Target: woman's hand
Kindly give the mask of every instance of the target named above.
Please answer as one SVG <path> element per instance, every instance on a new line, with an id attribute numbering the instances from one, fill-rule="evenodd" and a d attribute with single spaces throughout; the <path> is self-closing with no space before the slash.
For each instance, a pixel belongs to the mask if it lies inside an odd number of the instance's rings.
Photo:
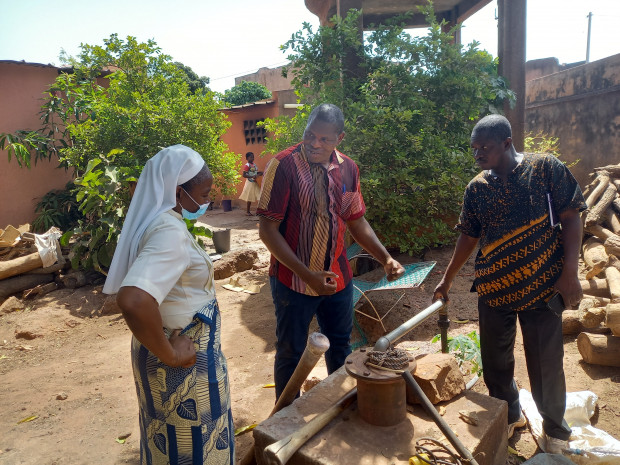
<path id="1" fill-rule="evenodd" d="M 184 335 L 180 335 L 180 330 L 178 329 L 173 331 L 169 338 L 169 342 L 173 349 L 175 359 L 169 364 L 162 360 L 162 361 L 170 366 L 175 367 L 180 366 L 184 368 L 191 368 L 196 362 L 196 353 L 193 341 L 188 337 Z"/>

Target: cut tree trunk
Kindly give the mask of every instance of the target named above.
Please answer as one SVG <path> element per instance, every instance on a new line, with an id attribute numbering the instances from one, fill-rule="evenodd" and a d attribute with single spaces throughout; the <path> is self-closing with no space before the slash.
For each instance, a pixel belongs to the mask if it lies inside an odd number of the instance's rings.
<path id="1" fill-rule="evenodd" d="M 613 336 L 620 336 L 620 304 L 609 304 L 606 309 L 606 326 L 611 329 Z"/>
<path id="2" fill-rule="evenodd" d="M 562 314 L 562 331 L 563 335 L 567 335 L 576 334 L 582 332 L 584 329 L 579 317 L 580 312 L 577 310 L 565 310 Z"/>
<path id="3" fill-rule="evenodd" d="M 592 206 L 590 208 L 585 221 L 585 227 L 589 227 L 602 222 L 606 211 L 616 197 L 617 193 L 616 187 L 612 184 L 608 184 L 604 192 L 598 201 Z"/>
<path id="4" fill-rule="evenodd" d="M 620 259 L 619 259 L 614 255 L 609 255 L 609 261 L 608 266 L 614 267 L 619 270 L 620 270 Z"/>
<path id="5" fill-rule="evenodd" d="M 583 312 L 589 308 L 596 307 L 605 306 L 609 304 L 610 300 L 609 298 L 593 296 L 589 295 L 584 295 L 579 305 L 579 311 Z"/>
<path id="6" fill-rule="evenodd" d="M 600 173 L 606 173 L 614 177 L 620 177 L 620 164 L 616 164 L 618 165 L 610 165 L 602 167 L 595 168 L 594 171 Z"/>
<path id="7" fill-rule="evenodd" d="M 600 335 L 581 332 L 577 338 L 577 346 L 583 360 L 588 363 L 597 365 L 614 366 L 620 366 L 620 338 L 610 335 Z"/>
<path id="8" fill-rule="evenodd" d="M 585 232 L 594 236 L 604 241 L 609 238 L 615 236 L 615 235 L 611 230 L 607 229 L 600 225 L 597 224 L 592 226 L 583 228 Z"/>
<path id="9" fill-rule="evenodd" d="M 575 335 L 584 332 L 596 333 L 598 334 L 611 332 L 608 327 L 600 325 L 593 328 L 586 328 L 583 323 L 580 317 L 581 313 L 577 310 L 565 310 L 562 314 L 562 331 L 563 335 Z"/>
<path id="10" fill-rule="evenodd" d="M 598 174 L 599 183 L 593 190 L 586 200 L 586 203 L 589 209 L 594 205 L 603 193 L 607 188 L 610 182 L 609 172 L 604 171 L 600 171 Z"/>
<path id="11" fill-rule="evenodd" d="M 605 320 L 606 316 L 606 307 L 590 307 L 580 315 L 580 320 L 582 321 L 584 328 L 595 328 L 599 326 Z"/>
<path id="12" fill-rule="evenodd" d="M 605 297 L 609 298 L 610 296 L 608 284 L 606 279 L 592 279 L 588 280 L 581 280 L 580 282 L 582 289 L 583 293 L 593 296 L 601 297 Z"/>
<path id="13" fill-rule="evenodd" d="M 612 208 L 608 208 L 605 214 L 607 224 L 609 225 L 612 231 L 616 234 L 620 233 L 620 219 L 613 209 Z"/>
<path id="14" fill-rule="evenodd" d="M 48 274 L 46 275 L 25 275 L 13 277 L 0 281 L 0 301 L 13 294 L 38 286 L 38 285 L 48 283 L 54 281 L 54 274 Z"/>
<path id="15" fill-rule="evenodd" d="M 36 296 L 42 296 L 48 293 L 58 289 L 58 284 L 54 282 L 50 282 L 50 283 L 39 285 L 32 289 L 23 292 L 23 299 L 33 298 Z"/>
<path id="16" fill-rule="evenodd" d="M 606 239 L 604 243 L 605 248 L 608 255 L 612 255 L 619 256 L 620 254 L 620 237 L 614 234 Z"/>
<path id="17" fill-rule="evenodd" d="M 1 280 L 27 272 L 43 266 L 43 263 L 38 252 L 10 260 L 0 262 L 0 280 Z"/>
<path id="18" fill-rule="evenodd" d="M 604 244 L 596 237 L 591 237 L 584 242 L 583 247 L 583 259 L 588 268 L 586 275 L 586 279 L 592 279 L 602 272 L 608 264 L 609 260 Z"/>
<path id="19" fill-rule="evenodd" d="M 613 267 L 609 267 L 605 269 L 605 275 L 609 290 L 611 301 L 611 303 L 620 303 L 620 271 Z"/>

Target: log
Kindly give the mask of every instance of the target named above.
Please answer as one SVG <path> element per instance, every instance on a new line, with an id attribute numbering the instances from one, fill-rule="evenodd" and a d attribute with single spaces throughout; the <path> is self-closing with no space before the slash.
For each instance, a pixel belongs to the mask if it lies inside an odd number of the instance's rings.
<path id="1" fill-rule="evenodd" d="M 620 254 L 620 236 L 614 235 L 605 239 L 604 243 L 605 249 L 608 255 L 612 255 L 619 256 Z"/>
<path id="2" fill-rule="evenodd" d="M 608 208 L 605 213 L 606 224 L 610 227 L 614 234 L 620 234 L 620 219 L 616 213 L 612 208 Z"/>
<path id="3" fill-rule="evenodd" d="M 606 308 L 606 318 L 605 322 L 607 327 L 611 330 L 614 336 L 620 336 L 620 304 L 609 304 Z"/>
<path id="4" fill-rule="evenodd" d="M 38 285 L 37 287 L 24 291 L 22 298 L 24 299 L 33 298 L 36 296 L 42 296 L 48 293 L 58 289 L 58 285 L 54 282 L 50 282 L 50 283 Z"/>
<path id="5" fill-rule="evenodd" d="M 585 329 L 586 328 L 595 328 L 599 326 L 605 320 L 606 316 L 606 307 L 592 307 L 585 310 L 583 314 L 580 315 L 580 319 Z"/>
<path id="6" fill-rule="evenodd" d="M 590 208 L 586 217 L 585 224 L 585 228 L 602 222 L 604 218 L 605 213 L 616 197 L 618 192 L 614 184 L 609 183 L 599 200 L 592 206 Z"/>
<path id="7" fill-rule="evenodd" d="M 579 305 L 578 310 L 582 313 L 588 309 L 594 307 L 605 306 L 610 303 L 610 299 L 608 298 L 594 296 L 588 295 L 584 295 Z"/>
<path id="8" fill-rule="evenodd" d="M 619 270 L 620 270 L 620 259 L 619 259 L 614 255 L 609 255 L 609 259 L 608 266 L 614 267 Z"/>
<path id="9" fill-rule="evenodd" d="M 43 265 L 42 261 L 38 252 L 6 261 L 0 262 L 0 280 L 1 280 L 27 272 L 37 268 L 41 268 Z"/>
<path id="10" fill-rule="evenodd" d="M 63 263 L 57 263 L 48 267 L 41 268 L 35 269 L 23 274 L 45 274 L 54 273 L 58 271 L 61 271 L 70 267 L 70 262 L 66 261 Z"/>
<path id="11" fill-rule="evenodd" d="M 588 227 L 584 227 L 585 232 L 594 236 L 604 241 L 610 237 L 616 236 L 612 231 L 611 231 L 598 224 Z"/>
<path id="12" fill-rule="evenodd" d="M 618 213 L 620 213 L 620 199 L 618 198 L 616 198 L 612 203 L 612 208 Z"/>
<path id="13" fill-rule="evenodd" d="M 606 279 L 591 279 L 589 280 L 580 280 L 581 285 L 583 293 L 593 296 L 601 297 L 605 297 L 609 298 L 610 296 L 608 284 Z"/>
<path id="14" fill-rule="evenodd" d="M 583 247 L 583 259 L 588 268 L 586 275 L 586 279 L 591 279 L 595 277 L 604 270 L 604 268 L 608 265 L 609 259 L 604 244 L 597 237 L 591 237 L 584 242 Z"/>
<path id="15" fill-rule="evenodd" d="M 620 270 L 613 267 L 607 267 L 605 270 L 605 275 L 609 290 L 611 301 L 611 303 L 620 303 Z"/>
<path id="16" fill-rule="evenodd" d="M 594 333 L 598 334 L 611 332 L 608 327 L 600 325 L 593 328 L 586 328 L 580 318 L 580 312 L 577 310 L 565 310 L 562 314 L 562 331 L 563 335 L 575 335 L 584 332 Z"/>
<path id="17" fill-rule="evenodd" d="M 583 331 L 583 326 L 581 321 L 579 317 L 580 313 L 578 310 L 565 310 L 562 314 L 562 335 L 570 335 L 579 333 Z"/>
<path id="18" fill-rule="evenodd" d="M 593 190 L 591 194 L 587 197 L 586 202 L 588 208 L 591 208 L 597 201 L 603 193 L 607 188 L 610 182 L 609 172 L 605 171 L 600 171 L 598 174 L 599 183 Z"/>
<path id="19" fill-rule="evenodd" d="M 12 294 L 36 287 L 36 286 L 54 281 L 54 274 L 48 274 L 46 275 L 25 275 L 8 278 L 0 281 L 0 300 L 3 300 Z"/>
<path id="20" fill-rule="evenodd" d="M 605 172 L 612 176 L 616 177 L 620 176 L 620 164 L 616 165 L 609 165 L 601 167 L 595 168 L 594 167 L 594 171 L 598 173 Z"/>
<path id="21" fill-rule="evenodd" d="M 577 346 L 583 360 L 587 363 L 598 365 L 611 366 L 620 366 L 620 338 L 610 335 L 600 335 L 581 332 L 577 338 Z"/>

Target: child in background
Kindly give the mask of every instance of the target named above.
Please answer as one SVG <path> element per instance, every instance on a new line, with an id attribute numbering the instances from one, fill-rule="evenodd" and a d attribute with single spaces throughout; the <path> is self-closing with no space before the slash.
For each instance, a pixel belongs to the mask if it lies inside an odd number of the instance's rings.
<path id="1" fill-rule="evenodd" d="M 260 185 L 257 180 L 257 176 L 262 176 L 263 172 L 259 171 L 257 167 L 254 163 L 254 156 L 253 152 L 247 152 L 246 157 L 247 163 L 244 165 L 242 174 L 245 179 L 246 177 L 246 183 L 240 196 L 240 200 L 245 200 L 247 203 L 247 216 L 253 216 L 250 210 L 251 203 L 259 200 L 260 194 Z"/>

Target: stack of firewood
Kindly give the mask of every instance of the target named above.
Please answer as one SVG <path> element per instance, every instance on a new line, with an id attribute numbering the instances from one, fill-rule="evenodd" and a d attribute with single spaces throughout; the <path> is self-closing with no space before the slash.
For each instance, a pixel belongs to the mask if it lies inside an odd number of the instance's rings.
<path id="1" fill-rule="evenodd" d="M 564 311 L 563 322 L 563 332 L 567 334 L 580 332 L 578 339 L 578 347 L 584 361 L 594 364 L 616 366 L 620 366 L 620 198 L 620 164 L 596 168 L 593 174 L 594 180 L 584 191 L 588 208 L 583 214 L 584 238 L 582 249 L 582 258 L 585 265 L 585 279 L 581 281 L 584 297 L 577 311 Z"/>
<path id="2" fill-rule="evenodd" d="M 30 298 L 43 295 L 61 287 L 76 288 L 92 282 L 96 278 L 102 276 L 98 273 L 77 271 L 70 270 L 70 264 L 67 259 L 68 250 L 57 250 L 57 262 L 51 266 L 43 267 L 43 262 L 35 244 L 35 235 L 29 231 L 29 224 L 16 228 L 9 226 L 4 230 L 0 229 L 0 305 L 8 296 L 16 294 L 23 298 Z"/>

